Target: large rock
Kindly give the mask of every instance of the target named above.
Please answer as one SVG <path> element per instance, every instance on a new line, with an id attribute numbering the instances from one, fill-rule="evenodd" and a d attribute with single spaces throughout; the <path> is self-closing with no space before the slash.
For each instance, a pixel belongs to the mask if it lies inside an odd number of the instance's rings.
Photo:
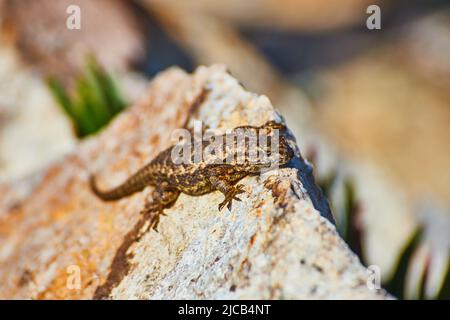
<path id="1" fill-rule="evenodd" d="M 194 119 L 202 120 L 211 128 L 219 131 L 245 124 L 260 125 L 271 119 L 281 119 L 267 98 L 248 92 L 220 65 L 208 68 L 200 67 L 192 76 L 174 67 L 153 80 L 145 98 L 122 114 L 102 133 L 84 142 L 71 154 L 32 178 L 0 187 L 0 298 L 74 298 L 78 299 L 101 298 L 126 299 L 203 298 L 277 298 L 281 299 L 318 298 L 372 299 L 387 297 L 383 290 L 371 290 L 367 283 L 370 275 L 336 232 L 327 202 L 313 181 L 310 166 L 297 154 L 288 167 L 241 180 L 247 189 L 240 202 L 234 202 L 232 212 L 218 211 L 217 206 L 224 198 L 218 191 L 199 197 L 180 196 L 176 203 L 161 220 L 158 233 L 152 230 L 144 232 L 147 222 L 139 213 L 152 188 L 113 203 L 104 203 L 94 196 L 88 186 L 89 172 L 98 173 L 100 182 L 104 187 L 117 185 L 173 142 L 170 135 L 173 130 L 191 124 Z"/>

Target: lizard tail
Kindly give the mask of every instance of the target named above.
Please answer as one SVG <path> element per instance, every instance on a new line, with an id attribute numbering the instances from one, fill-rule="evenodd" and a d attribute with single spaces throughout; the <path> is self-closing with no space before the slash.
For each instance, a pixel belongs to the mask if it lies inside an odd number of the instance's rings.
<path id="1" fill-rule="evenodd" d="M 147 185 L 147 181 L 140 171 L 135 174 L 122 184 L 110 190 L 101 190 L 98 186 L 94 175 L 90 176 L 89 182 L 92 192 L 98 197 L 104 201 L 111 201 L 118 200 L 125 197 L 129 196 L 135 193 L 143 190 Z"/>

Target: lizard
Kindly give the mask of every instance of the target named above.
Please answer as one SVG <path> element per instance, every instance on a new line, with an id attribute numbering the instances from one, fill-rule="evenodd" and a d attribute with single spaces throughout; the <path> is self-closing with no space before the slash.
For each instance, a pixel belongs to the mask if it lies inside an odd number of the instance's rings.
<path id="1" fill-rule="evenodd" d="M 217 206 L 220 212 L 226 205 L 230 212 L 233 200 L 241 201 L 238 195 L 245 192 L 243 184 L 237 184 L 246 176 L 260 173 L 273 165 L 273 158 L 265 157 L 252 161 L 248 158 L 250 145 L 247 140 L 240 151 L 238 146 L 230 151 L 226 147 L 222 148 L 223 152 L 218 155 L 213 154 L 208 158 L 196 163 L 192 159 L 187 163 L 176 164 L 173 159 L 173 146 L 159 153 L 156 157 L 121 184 L 110 190 L 101 190 L 98 186 L 94 175 L 90 175 L 90 186 L 94 194 L 104 201 L 115 201 L 141 191 L 148 186 L 154 186 L 151 201 L 147 200 L 141 213 L 146 214 L 153 213 L 149 227 L 156 231 L 161 215 L 165 215 L 163 210 L 171 207 L 176 201 L 181 192 L 190 196 L 199 196 L 219 190 L 224 196 L 224 200 Z M 285 131 L 287 127 L 274 121 L 270 121 L 261 126 L 240 126 L 233 129 L 231 133 L 241 132 L 253 133 L 257 135 L 262 134 L 269 136 L 276 130 Z M 277 165 L 286 165 L 294 155 L 293 151 L 284 135 L 280 134 L 277 147 Z M 262 151 L 270 155 L 272 150 L 270 143 L 262 146 Z M 244 161 L 238 162 L 236 156 L 237 152 L 244 152 L 245 156 Z M 202 150 L 210 144 L 210 142 L 202 141 Z M 225 139 L 226 134 L 213 136 Z M 187 143 L 193 143 L 193 139 Z"/>

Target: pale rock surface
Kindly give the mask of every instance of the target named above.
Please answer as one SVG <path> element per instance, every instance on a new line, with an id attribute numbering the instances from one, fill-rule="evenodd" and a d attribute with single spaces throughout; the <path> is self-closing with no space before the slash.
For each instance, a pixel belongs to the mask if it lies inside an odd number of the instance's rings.
<path id="1" fill-rule="evenodd" d="M 0 298 L 71 298 L 78 299 L 101 298 L 124 299 L 244 299 L 379 299 L 390 298 L 383 290 L 372 290 L 367 284 L 370 275 L 336 232 L 327 202 L 313 181 L 311 167 L 297 154 L 288 167 L 243 179 L 246 190 L 241 202 L 234 202 L 232 212 L 218 211 L 217 206 L 224 198 L 218 191 L 199 197 L 182 196 L 160 221 L 159 232 L 142 232 L 147 223 L 139 213 L 152 188 L 114 203 L 103 203 L 91 193 L 87 182 L 90 171 L 97 173 L 103 186 L 115 186 L 171 144 L 171 132 L 196 120 L 202 120 L 212 129 L 223 131 L 243 124 L 260 125 L 269 120 L 282 120 L 268 99 L 246 91 L 222 66 L 200 67 L 192 76 L 176 68 L 163 72 L 151 84 L 143 99 L 118 117 L 99 135 L 80 144 L 75 151 L 30 180 L 14 182 L 0 187 Z M 203 88 L 209 90 L 203 101 L 198 101 Z"/>

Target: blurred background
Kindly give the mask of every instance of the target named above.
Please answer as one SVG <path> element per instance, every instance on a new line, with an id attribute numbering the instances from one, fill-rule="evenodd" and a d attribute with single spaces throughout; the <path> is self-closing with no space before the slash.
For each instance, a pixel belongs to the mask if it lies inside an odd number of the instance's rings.
<path id="1" fill-rule="evenodd" d="M 330 201 L 340 234 L 365 265 L 380 273 L 383 285 L 389 292 L 401 299 L 450 299 L 449 263 L 450 247 L 450 2 L 435 0 L 388 1 L 346 0 L 335 2 L 320 0 L 252 0 L 248 1 L 194 0 L 0 0 L 0 184 L 27 178 L 70 151 L 84 139 L 92 136 L 120 112 L 139 98 L 145 90 L 149 80 L 162 70 L 176 65 L 191 72 L 200 64 L 224 63 L 248 90 L 267 95 L 285 118 L 296 137 L 303 156 L 314 166 L 316 180 Z M 369 30 L 365 24 L 371 14 L 365 11 L 373 3 L 381 8 L 381 29 Z M 80 8 L 81 29 L 69 29 L 66 22 L 75 12 L 67 9 L 72 4 Z"/>

